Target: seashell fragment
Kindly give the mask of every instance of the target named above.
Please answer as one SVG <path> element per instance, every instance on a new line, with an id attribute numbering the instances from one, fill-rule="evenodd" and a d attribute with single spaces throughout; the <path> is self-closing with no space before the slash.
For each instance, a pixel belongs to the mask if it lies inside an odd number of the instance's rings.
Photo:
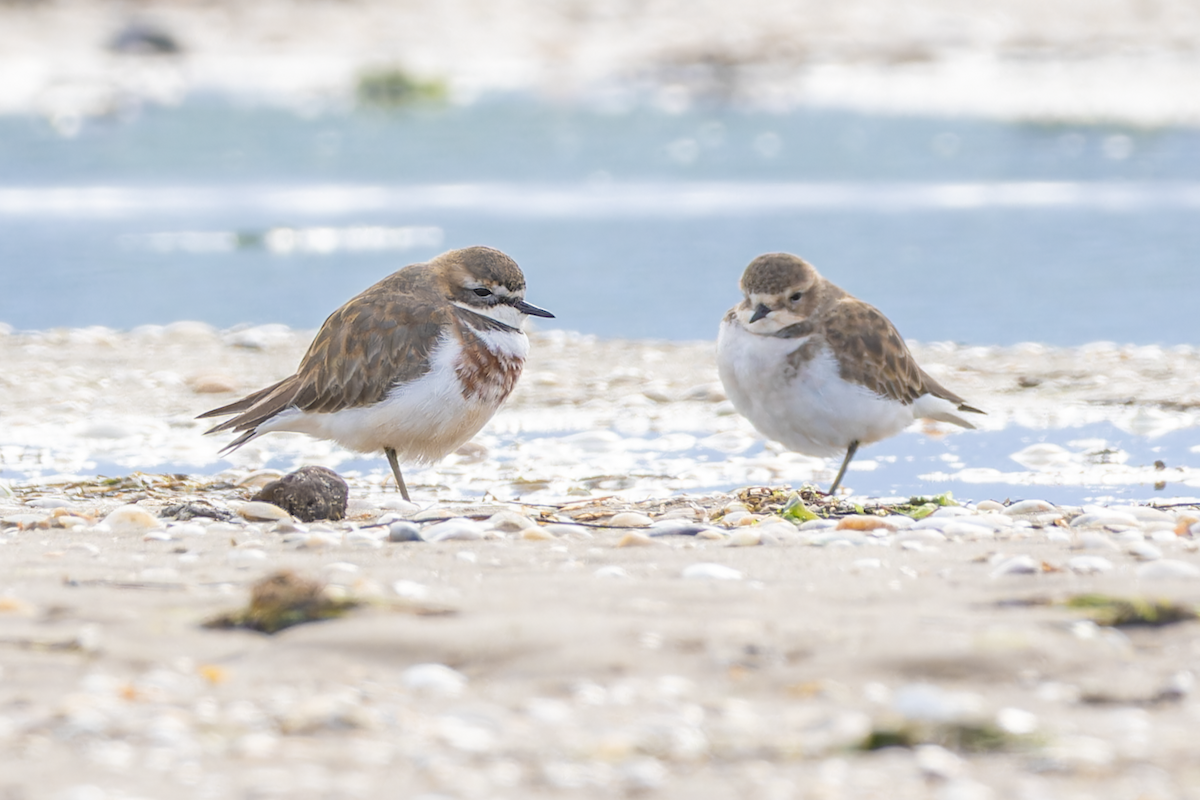
<path id="1" fill-rule="evenodd" d="M 427 663 L 410 666 L 401 673 L 400 680 L 403 685 L 412 690 L 422 693 L 447 697 L 459 696 L 465 689 L 469 680 L 463 674 L 443 664 Z"/>
<path id="2" fill-rule="evenodd" d="M 1136 570 L 1136 575 L 1139 579 L 1148 580 L 1193 579 L 1200 578 L 1200 568 L 1188 562 L 1174 559 L 1160 559 L 1142 564 Z"/>
<path id="3" fill-rule="evenodd" d="M 108 514 L 102 521 L 113 533 L 121 534 L 142 533 L 149 530 L 165 527 L 164 523 L 144 508 L 136 505 L 125 505 L 119 507 Z"/>
<path id="4" fill-rule="evenodd" d="M 739 580 L 745 578 L 742 572 L 721 564 L 703 562 L 688 566 L 682 572 L 682 577 L 692 579 Z"/>
<path id="5" fill-rule="evenodd" d="M 1082 574 L 1095 574 L 1109 572 L 1113 570 L 1114 566 L 1112 562 L 1106 558 L 1099 556 L 1077 556 L 1067 560 L 1067 568 L 1074 572 Z"/>
<path id="6" fill-rule="evenodd" d="M 991 571 L 991 577 L 996 578 L 1011 575 L 1024 575 L 1037 574 L 1041 572 L 1041 564 L 1028 555 L 1016 555 L 1001 562 Z"/>
<path id="7" fill-rule="evenodd" d="M 644 514 L 636 512 L 622 512 L 615 515 L 605 523 L 609 527 L 648 527 L 652 522 L 651 518 Z"/>
<path id="8" fill-rule="evenodd" d="M 428 542 L 436 542 L 448 540 L 476 540 L 484 538 L 485 528 L 479 523 L 469 519 L 460 517 L 451 519 L 428 526 L 421 531 L 422 538 Z"/>
<path id="9" fill-rule="evenodd" d="M 260 501 L 251 501 L 242 504 L 237 510 L 238 514 L 249 521 L 270 522 L 291 519 L 290 515 L 283 509 L 271 503 Z"/>

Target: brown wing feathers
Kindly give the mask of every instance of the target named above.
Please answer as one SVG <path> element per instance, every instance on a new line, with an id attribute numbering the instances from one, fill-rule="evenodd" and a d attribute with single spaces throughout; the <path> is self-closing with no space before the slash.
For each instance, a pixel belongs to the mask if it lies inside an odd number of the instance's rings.
<path id="1" fill-rule="evenodd" d="M 230 404 L 201 414 L 199 418 L 237 414 L 205 433 L 232 430 L 245 433 L 222 451 L 233 450 L 255 436 L 257 427 L 280 412 L 292 407 L 311 412 L 328 412 L 378 403 L 396 383 L 414 380 L 430 370 L 430 353 L 436 344 L 448 316 L 410 294 L 399 294 L 380 285 L 355 297 L 329 316 L 313 341 L 295 374 Z"/>
<path id="2" fill-rule="evenodd" d="M 925 393 L 956 403 L 959 410 L 980 413 L 985 413 L 966 404 L 965 400 L 944 387 L 920 368 L 892 323 L 873 306 L 853 298 L 840 301 L 839 313 L 831 315 L 826 322 L 826 335 L 831 347 L 848 355 L 839 362 L 839 374 L 844 380 L 861 385 L 881 395 L 909 405 Z"/>

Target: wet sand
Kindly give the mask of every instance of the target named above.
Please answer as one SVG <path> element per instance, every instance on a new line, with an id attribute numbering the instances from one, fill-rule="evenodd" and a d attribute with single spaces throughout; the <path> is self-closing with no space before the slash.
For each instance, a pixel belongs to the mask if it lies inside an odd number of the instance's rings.
<path id="1" fill-rule="evenodd" d="M 410 506 L 383 484 L 383 465 L 351 478 L 350 520 L 332 523 L 246 520 L 244 502 L 273 473 L 256 469 L 267 451 L 181 477 L 53 477 L 55 463 L 85 463 L 105 448 L 152 459 L 186 450 L 215 452 L 221 442 L 201 437 L 194 414 L 291 371 L 311 334 L 273 327 L 224 332 L 187 323 L 126 333 L 89 329 L 0 336 L 0 405 L 8 469 L 39 457 L 13 441 L 45 436 L 43 477 L 8 481 L 0 493 L 0 724 L 6 792 L 20 797 L 765 797 L 1186 797 L 1199 779 L 1192 735 L 1200 709 L 1191 692 L 1199 629 L 1196 622 L 1111 628 L 1113 604 L 1090 610 L 1068 605 L 1079 594 L 1160 599 L 1191 607 L 1200 602 L 1200 505 L 1182 498 L 1162 508 L 1081 508 L 989 502 L 914 511 L 918 522 L 859 497 L 861 507 L 808 505 L 829 520 L 779 519 L 788 492 L 677 493 L 666 478 L 621 485 L 570 478 L 531 486 L 499 473 L 496 502 L 473 491 L 489 470 L 489 452 L 474 447 L 421 474 Z M 533 357 L 518 392 L 492 425 L 498 430 L 604 429 L 607 420 L 645 432 L 682 424 L 709 435 L 748 436 L 719 393 L 709 343 L 619 342 L 550 331 L 533 335 Z M 1197 354 L 1190 349 L 915 346 L 929 371 L 988 409 L 990 425 L 1084 414 L 1183 426 L 1200 402 Z M 345 617 L 266 634 L 202 627 L 205 620 L 245 605 L 252 583 L 282 568 L 326 582 L 332 595 L 365 603 Z M 567 473 L 613 479 L 612 452 L 585 438 L 564 446 Z M 185 502 L 207 502 L 222 519 L 162 516 Z M 295 455 L 322 455 L 297 436 Z"/>

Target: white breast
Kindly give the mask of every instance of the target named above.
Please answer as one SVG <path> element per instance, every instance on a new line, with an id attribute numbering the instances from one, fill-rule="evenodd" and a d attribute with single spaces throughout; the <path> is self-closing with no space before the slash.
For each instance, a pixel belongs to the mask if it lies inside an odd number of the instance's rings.
<path id="1" fill-rule="evenodd" d="M 862 386 L 841 380 L 836 360 L 827 347 L 822 346 L 811 360 L 789 369 L 787 356 L 806 343 L 807 338 L 784 339 L 750 333 L 736 321 L 722 323 L 718 340 L 718 370 L 731 402 L 764 436 L 778 441 L 790 449 L 812 456 L 842 455 L 852 442 L 869 443 L 897 434 L 914 420 L 912 407 L 881 397 Z"/>
<path id="2" fill-rule="evenodd" d="M 309 413 L 293 409 L 281 413 L 259 427 L 259 432 L 278 431 L 300 432 L 332 440 L 349 449 L 361 452 L 377 452 L 387 447 L 395 449 L 402 460 L 428 463 L 441 458 L 473 437 L 493 416 L 508 392 L 482 391 L 472 396 L 465 396 L 458 372 L 461 361 L 461 345 L 456 337 L 447 333 L 432 352 L 430 370 L 419 379 L 394 387 L 383 401 L 372 406 L 353 408 L 330 413 Z M 498 356 L 510 359 L 518 373 L 528 351 L 528 339 L 521 331 L 490 331 L 479 334 Z"/>

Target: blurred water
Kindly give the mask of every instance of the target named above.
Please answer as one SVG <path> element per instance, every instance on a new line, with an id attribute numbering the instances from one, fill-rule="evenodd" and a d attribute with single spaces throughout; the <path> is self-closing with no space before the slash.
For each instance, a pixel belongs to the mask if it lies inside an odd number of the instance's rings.
<path id="1" fill-rule="evenodd" d="M 471 105 L 384 112 L 332 112 L 316 116 L 200 98 L 177 108 L 148 108 L 124 118 L 90 122 L 69 138 L 35 118 L 0 116 L 0 320 L 23 330 L 97 324 L 120 328 L 194 318 L 223 326 L 270 322 L 315 328 L 336 305 L 392 270 L 450 248 L 483 242 L 509 251 L 528 273 L 530 300 L 555 311 L 562 327 L 605 336 L 710 339 L 722 312 L 737 299 L 736 281 L 746 262 L 763 251 L 788 250 L 806 256 L 838 284 L 881 307 L 909 338 L 997 344 L 1031 340 L 1066 346 L 1101 339 L 1144 344 L 1195 343 L 1195 322 L 1179 306 L 1200 297 L 1200 131 L 1014 125 L 970 120 L 891 117 L 808 110 L 776 115 L 707 107 L 674 114 L 652 109 L 562 106 L 509 96 Z"/>

